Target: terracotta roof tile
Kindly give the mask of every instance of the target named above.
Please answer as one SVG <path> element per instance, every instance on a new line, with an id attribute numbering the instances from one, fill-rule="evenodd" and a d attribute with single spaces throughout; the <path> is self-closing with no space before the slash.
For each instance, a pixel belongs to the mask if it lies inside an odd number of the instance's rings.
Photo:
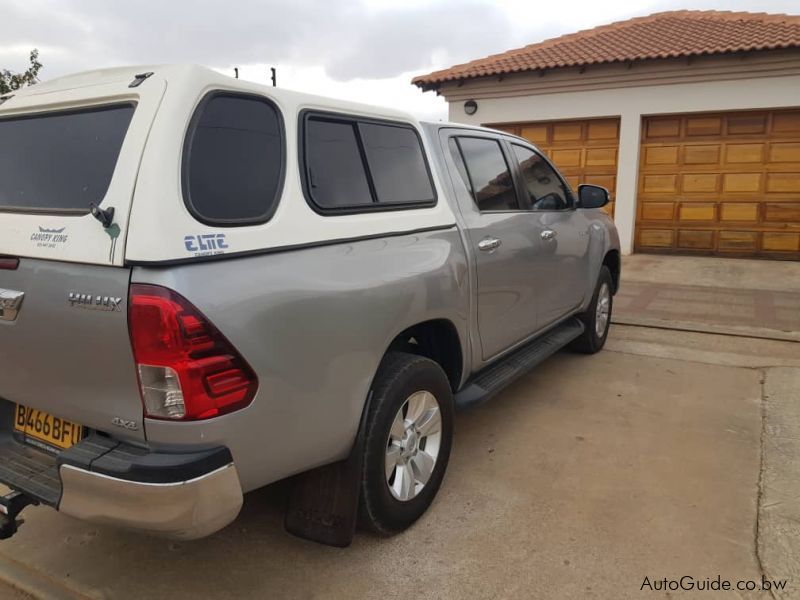
<path id="1" fill-rule="evenodd" d="M 546 69 L 607 63 L 785 48 L 800 48 L 800 15 L 715 11 L 684 11 L 664 12 L 614 23 L 558 37 L 414 78 L 413 83 L 425 89 L 431 89 L 443 82 L 487 76 Z"/>

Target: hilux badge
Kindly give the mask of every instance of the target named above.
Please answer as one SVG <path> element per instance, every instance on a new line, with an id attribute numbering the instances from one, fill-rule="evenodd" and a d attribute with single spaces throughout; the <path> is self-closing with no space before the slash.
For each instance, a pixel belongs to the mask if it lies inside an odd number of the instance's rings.
<path id="1" fill-rule="evenodd" d="M 0 320 L 10 321 L 14 321 L 17 317 L 19 311 L 24 297 L 24 292 L 17 291 L 0 288 Z"/>
<path id="2" fill-rule="evenodd" d="M 110 312 L 115 311 L 119 312 L 122 301 L 122 297 L 117 297 L 87 294 L 75 292 L 69 292 L 68 297 L 68 302 L 71 307 L 80 308 L 90 310 L 105 311 Z"/>

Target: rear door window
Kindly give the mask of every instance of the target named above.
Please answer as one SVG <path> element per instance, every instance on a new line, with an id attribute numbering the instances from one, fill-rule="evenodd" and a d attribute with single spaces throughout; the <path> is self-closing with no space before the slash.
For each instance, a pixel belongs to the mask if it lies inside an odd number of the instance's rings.
<path id="1" fill-rule="evenodd" d="M 499 142 L 493 139 L 470 137 L 457 137 L 457 145 L 466 167 L 467 188 L 471 190 L 475 201 L 480 211 L 507 211 L 520 209 L 511 173 Z M 460 156 L 454 156 L 457 164 Z"/>
<path id="2" fill-rule="evenodd" d="M 276 210 L 283 180 L 285 153 L 282 121 L 277 109 L 269 100 L 261 97 L 218 92 L 213 92 L 202 101 L 195 114 L 186 139 L 183 170 L 183 188 L 186 205 L 197 220 L 210 225 L 249 225 L 266 222 Z"/>
<path id="3" fill-rule="evenodd" d="M 135 109 L 131 103 L 71 111 L 57 112 L 0 119 L 0 211 L 27 213 L 68 214 L 87 214 L 91 204 L 100 204 L 107 193 L 125 137 Z"/>

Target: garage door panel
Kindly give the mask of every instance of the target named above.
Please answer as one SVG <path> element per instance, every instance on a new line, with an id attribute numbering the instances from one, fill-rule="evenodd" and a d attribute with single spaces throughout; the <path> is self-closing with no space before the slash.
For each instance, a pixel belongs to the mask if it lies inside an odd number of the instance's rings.
<path id="1" fill-rule="evenodd" d="M 750 231 L 732 231 L 724 230 L 719 232 L 718 246 L 720 250 L 735 251 L 756 251 L 758 248 L 758 233 Z"/>
<path id="2" fill-rule="evenodd" d="M 587 139 L 591 141 L 597 140 L 608 141 L 616 141 L 619 137 L 619 121 L 616 119 L 606 119 L 604 120 L 594 120 L 588 121 Z"/>
<path id="3" fill-rule="evenodd" d="M 640 245 L 647 247 L 658 248 L 671 248 L 674 244 L 674 232 L 671 230 L 647 229 L 643 229 L 639 234 Z"/>
<path id="4" fill-rule="evenodd" d="M 715 173 L 689 173 L 681 176 L 682 185 L 681 190 L 686 193 L 713 193 L 718 191 L 719 187 L 719 175 Z"/>
<path id="5" fill-rule="evenodd" d="M 522 127 L 520 135 L 535 144 L 545 145 L 549 143 L 548 132 L 548 127 L 545 125 L 527 125 L 529 126 Z"/>
<path id="6" fill-rule="evenodd" d="M 729 135 L 765 134 L 767 130 L 768 115 L 764 113 L 741 113 L 729 115 L 727 119 L 727 129 L 726 133 Z"/>
<path id="7" fill-rule="evenodd" d="M 550 157 L 553 162 L 561 168 L 576 167 L 580 168 L 582 165 L 582 148 L 575 148 L 573 149 L 555 149 L 550 152 Z"/>
<path id="8" fill-rule="evenodd" d="M 686 249 L 696 249 L 711 250 L 714 246 L 714 230 L 678 230 L 678 247 Z"/>
<path id="9" fill-rule="evenodd" d="M 587 148 L 585 152 L 585 166 L 590 167 L 616 167 L 617 163 L 617 147 L 609 147 L 607 148 Z"/>
<path id="10" fill-rule="evenodd" d="M 582 135 L 582 124 L 578 122 L 571 122 L 567 123 L 562 123 L 554 125 L 552 131 L 552 143 L 581 141 Z"/>
<path id="11" fill-rule="evenodd" d="M 757 223 L 759 214 L 759 203 L 729 202 L 724 202 L 720 204 L 720 220 L 726 222 L 732 221 L 739 222 L 748 222 Z"/>
<path id="12" fill-rule="evenodd" d="M 645 166 L 677 166 L 680 146 L 654 146 L 646 148 L 643 156 Z"/>
<path id="13" fill-rule="evenodd" d="M 644 193 L 668 193 L 673 194 L 678 191 L 677 184 L 678 180 L 678 176 L 673 174 L 665 175 L 646 175 L 643 177 L 641 189 Z"/>
<path id="14" fill-rule="evenodd" d="M 767 203 L 765 206 L 765 213 L 764 220 L 771 223 L 782 223 L 800 228 L 800 202 L 797 203 L 789 202 L 783 203 Z"/>
<path id="15" fill-rule="evenodd" d="M 788 112 L 775 113 L 773 117 L 772 132 L 776 134 L 800 134 L 800 111 L 786 111 Z"/>
<path id="16" fill-rule="evenodd" d="M 706 136 L 711 135 L 716 136 L 721 134 L 722 130 L 722 117 L 699 117 L 697 118 L 688 118 L 686 121 L 686 134 L 693 137 L 700 136 Z"/>
<path id="17" fill-rule="evenodd" d="M 704 203 L 692 202 L 690 203 L 681 203 L 678 214 L 680 221 L 714 221 L 716 214 L 716 203 Z"/>
<path id="18" fill-rule="evenodd" d="M 643 120 L 639 172 L 635 249 L 770 257 L 800 259 L 800 110 L 787 110 L 734 112 L 648 117 Z"/>
<path id="19" fill-rule="evenodd" d="M 647 138 L 679 137 L 680 133 L 680 128 L 681 122 L 679 118 L 653 118 L 648 121 L 645 129 Z"/>
<path id="20" fill-rule="evenodd" d="M 641 219 L 648 221 L 672 221 L 674 217 L 675 202 L 650 202 L 640 205 Z"/>
<path id="21" fill-rule="evenodd" d="M 722 192 L 731 194 L 740 193 L 747 193 L 758 192 L 761 188 L 762 173 L 727 173 L 723 175 L 723 181 Z"/>
<path id="22" fill-rule="evenodd" d="M 763 246 L 764 250 L 773 251 L 800 252 L 800 233 L 788 233 L 766 232 L 763 235 Z"/>
<path id="23" fill-rule="evenodd" d="M 765 143 L 760 143 L 752 144 L 752 143 L 745 144 L 726 144 L 725 162 L 734 164 L 751 163 L 761 164 L 764 160 L 764 155 Z"/>
<path id="24" fill-rule="evenodd" d="M 704 145 L 688 145 L 684 147 L 684 163 L 691 165 L 718 165 L 720 161 L 720 144 Z"/>
<path id="25" fill-rule="evenodd" d="M 766 190 L 767 192 L 786 193 L 791 193 L 800 192 L 800 173 L 796 172 L 791 173 L 768 173 Z"/>
<path id="26" fill-rule="evenodd" d="M 775 142 L 770 145 L 768 160 L 771 163 L 800 163 L 800 142 Z"/>

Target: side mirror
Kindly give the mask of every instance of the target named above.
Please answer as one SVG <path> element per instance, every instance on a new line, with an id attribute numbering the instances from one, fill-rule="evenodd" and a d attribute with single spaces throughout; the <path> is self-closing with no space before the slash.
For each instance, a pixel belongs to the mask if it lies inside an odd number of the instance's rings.
<path id="1" fill-rule="evenodd" d="M 578 204 L 579 208 L 591 209 L 600 208 L 606 205 L 609 201 L 609 194 L 608 190 L 600 186 L 588 184 L 582 184 L 578 186 Z"/>

